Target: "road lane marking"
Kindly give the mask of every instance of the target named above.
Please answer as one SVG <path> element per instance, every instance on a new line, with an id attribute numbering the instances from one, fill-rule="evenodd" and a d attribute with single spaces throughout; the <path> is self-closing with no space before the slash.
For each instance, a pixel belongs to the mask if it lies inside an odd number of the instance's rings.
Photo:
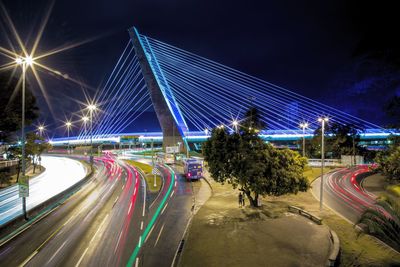
<path id="1" fill-rule="evenodd" d="M 136 258 L 135 267 L 137 267 L 139 266 L 139 258 L 138 257 Z"/>
<path id="2" fill-rule="evenodd" d="M 64 242 L 57 250 L 53 255 L 47 262 L 48 265 L 54 258 L 62 248 L 63 248 L 67 241 L 64 241 Z"/>
<path id="3" fill-rule="evenodd" d="M 122 230 L 119 235 L 119 238 L 118 238 L 116 246 L 114 250 L 114 255 L 119 245 L 120 240 L 122 236 L 123 230 Z"/>
<path id="4" fill-rule="evenodd" d="M 154 246 L 155 248 L 159 240 L 163 230 L 165 223 L 164 223 L 161 228 L 155 243 Z"/>
<path id="5" fill-rule="evenodd" d="M 162 214 L 163 214 L 169 203 L 167 203 L 163 209 L 161 213 Z"/>
<path id="6" fill-rule="evenodd" d="M 142 221 L 141 220 L 140 230 L 143 230 L 143 226 L 144 222 Z"/>
<path id="7" fill-rule="evenodd" d="M 90 247 L 87 247 L 84 252 L 81 256 L 79 260 L 75 266 L 76 267 L 78 267 L 82 261 L 87 252 L 89 248 Z"/>
<path id="8" fill-rule="evenodd" d="M 90 245 L 94 239 L 97 235 L 101 229 L 103 225 L 104 224 L 106 219 L 108 218 L 109 214 L 107 214 L 105 218 L 103 220 L 96 232 L 92 238 L 89 242 Z"/>
<path id="9" fill-rule="evenodd" d="M 37 250 L 33 252 L 24 262 L 19 265 L 19 267 L 22 267 L 26 265 L 38 252 Z"/>
<path id="10" fill-rule="evenodd" d="M 128 215 L 130 212 L 132 207 L 132 203 L 131 201 L 128 211 Z"/>
<path id="11" fill-rule="evenodd" d="M 172 191 L 171 196 L 170 194 L 170 198 L 173 196 L 175 191 Z"/>
<path id="12" fill-rule="evenodd" d="M 113 208 L 117 202 L 119 198 L 119 196 L 117 196 L 113 204 Z"/>
<path id="13" fill-rule="evenodd" d="M 154 224 L 153 226 L 149 232 L 149 233 L 146 238 L 145 241 L 146 243 L 151 234 L 155 226 Z"/>

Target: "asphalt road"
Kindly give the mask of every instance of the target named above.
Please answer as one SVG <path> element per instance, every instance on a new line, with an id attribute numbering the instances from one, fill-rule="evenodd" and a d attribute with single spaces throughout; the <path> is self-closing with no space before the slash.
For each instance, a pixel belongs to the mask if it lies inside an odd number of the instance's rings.
<path id="1" fill-rule="evenodd" d="M 172 262 L 191 213 L 193 202 L 193 188 L 201 186 L 201 182 L 192 184 L 185 181 L 180 176 L 176 176 L 173 170 L 167 166 L 161 167 L 164 180 L 163 187 L 156 197 L 148 196 L 142 174 L 132 167 L 109 155 L 96 159 L 97 170 L 91 180 L 83 188 L 57 209 L 39 222 L 32 225 L 29 229 L 0 248 L 0 266 L 142 266 L 170 266 Z"/>
<path id="2" fill-rule="evenodd" d="M 359 166 L 350 168 L 343 168 L 324 175 L 324 186 L 323 201 L 324 205 L 334 210 L 352 223 L 356 223 L 365 209 L 375 205 L 376 196 L 364 189 L 362 185 L 363 176 L 357 177 L 357 175 L 370 171 L 366 165 Z M 321 180 L 319 177 L 312 185 L 313 194 L 319 201 L 320 195 L 320 184 Z"/>
<path id="3" fill-rule="evenodd" d="M 30 180 L 29 196 L 27 199 L 27 211 L 31 209 L 75 184 L 86 176 L 86 171 L 83 165 L 77 161 L 62 157 L 54 157 L 42 156 L 42 164 L 46 169 L 43 173 Z M 22 214 L 22 208 L 21 199 L 19 196 L 18 185 L 14 185 L 0 191 L 0 226 L 8 222 L 18 216 Z"/>

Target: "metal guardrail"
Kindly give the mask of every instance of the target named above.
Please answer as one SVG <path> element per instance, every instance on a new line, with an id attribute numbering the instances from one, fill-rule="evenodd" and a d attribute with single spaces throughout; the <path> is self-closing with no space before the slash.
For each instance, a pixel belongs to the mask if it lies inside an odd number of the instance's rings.
<path id="1" fill-rule="evenodd" d="M 299 213 L 298 214 L 303 216 L 311 220 L 320 225 L 322 224 L 322 219 L 300 208 L 295 206 L 290 206 L 289 204 L 288 209 L 291 212 Z"/>

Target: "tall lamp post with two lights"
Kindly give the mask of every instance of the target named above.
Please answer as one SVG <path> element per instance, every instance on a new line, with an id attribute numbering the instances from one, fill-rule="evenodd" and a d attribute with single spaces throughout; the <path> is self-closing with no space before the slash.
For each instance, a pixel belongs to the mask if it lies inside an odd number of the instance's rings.
<path id="1" fill-rule="evenodd" d="M 322 125 L 321 132 L 322 130 L 321 138 L 322 136 L 321 143 L 321 168 L 320 195 L 320 210 L 324 209 L 323 208 L 323 194 L 324 176 L 323 178 L 324 173 L 324 169 L 325 151 L 324 142 L 325 122 L 326 124 L 329 120 L 328 117 L 322 117 L 318 119 L 319 123 L 320 121 Z"/>

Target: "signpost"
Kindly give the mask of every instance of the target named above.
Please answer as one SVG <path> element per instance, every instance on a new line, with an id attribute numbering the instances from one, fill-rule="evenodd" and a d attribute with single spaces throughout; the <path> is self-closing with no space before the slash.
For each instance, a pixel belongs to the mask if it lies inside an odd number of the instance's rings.
<path id="1" fill-rule="evenodd" d="M 19 179 L 18 183 L 19 185 L 19 197 L 29 197 L 29 183 L 28 176 L 24 176 L 22 175 Z"/>

